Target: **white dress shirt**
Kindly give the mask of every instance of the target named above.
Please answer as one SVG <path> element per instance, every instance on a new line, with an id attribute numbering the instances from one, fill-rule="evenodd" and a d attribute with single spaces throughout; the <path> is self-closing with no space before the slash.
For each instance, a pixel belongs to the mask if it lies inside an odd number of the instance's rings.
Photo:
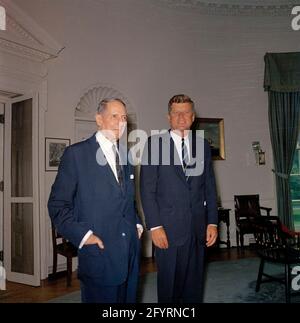
<path id="1" fill-rule="evenodd" d="M 96 134 L 96 140 L 99 144 L 110 167 L 113 172 L 116 179 L 118 182 L 118 179 L 116 167 L 116 158 L 112 147 L 113 147 L 114 143 L 105 137 L 101 132 L 102 131 L 98 131 Z M 90 236 L 93 234 L 93 230 L 89 230 L 85 235 L 82 240 L 79 246 L 79 249 L 81 249 Z M 138 234 L 139 232 L 139 237 L 140 237 L 143 231 L 143 227 L 141 224 L 137 224 Z"/>
<path id="2" fill-rule="evenodd" d="M 117 181 L 118 181 L 118 179 L 116 167 L 116 158 L 114 153 L 113 148 L 114 143 L 105 137 L 101 132 L 102 131 L 98 131 L 96 134 L 96 139 L 100 146 L 109 165 L 114 174 Z M 117 146 L 116 149 L 117 151 Z"/>
<path id="3" fill-rule="evenodd" d="M 173 140 L 177 151 L 182 165 L 183 165 L 182 160 L 182 136 L 178 135 L 177 133 L 172 130 L 171 129 L 170 134 Z M 184 141 L 187 149 L 187 153 L 188 157 L 187 160 L 190 160 L 189 155 L 190 157 L 190 152 L 189 137 L 187 134 L 184 138 Z"/>

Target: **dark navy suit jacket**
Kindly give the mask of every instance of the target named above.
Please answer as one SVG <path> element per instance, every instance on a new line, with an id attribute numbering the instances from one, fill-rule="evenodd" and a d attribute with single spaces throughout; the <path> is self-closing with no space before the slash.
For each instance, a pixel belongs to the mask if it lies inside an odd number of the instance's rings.
<path id="1" fill-rule="evenodd" d="M 179 246 L 184 244 L 189 237 L 193 236 L 197 237 L 201 244 L 205 244 L 207 224 L 218 224 L 218 219 L 216 197 L 215 179 L 212 167 L 210 147 L 207 141 L 190 132 L 189 136 L 190 147 L 190 151 L 194 159 L 189 167 L 192 169 L 198 167 L 202 172 L 196 176 L 189 176 L 187 181 L 173 140 L 170 135 L 170 131 L 162 135 L 160 140 L 155 136 L 150 137 L 144 151 L 143 158 L 143 164 L 158 159 L 157 165 L 141 165 L 141 179 L 140 184 L 142 204 L 146 222 L 148 229 L 158 226 L 163 226 L 166 232 L 168 238 L 169 246 Z M 170 157 L 170 165 L 162 165 L 162 156 L 167 153 Z M 153 154 L 157 155 L 160 158 L 153 158 Z M 151 141 L 155 149 L 151 149 Z"/>
<path id="2" fill-rule="evenodd" d="M 83 280 L 91 280 L 104 285 L 118 285 L 124 282 L 127 276 L 128 268 L 129 247 L 139 249 L 139 241 L 136 226 L 139 221 L 134 205 L 134 171 L 131 165 L 124 165 L 124 190 L 121 189 L 108 163 L 104 166 L 97 164 L 96 155 L 103 161 L 105 157 L 94 135 L 85 141 L 70 146 L 65 151 L 60 164 L 57 176 L 52 188 L 48 204 L 49 214 L 58 232 L 78 247 L 88 230 L 92 230 L 94 234 L 101 238 L 105 247 L 103 251 L 96 245 L 85 245 L 78 253 L 79 264 L 78 271 L 79 278 Z M 120 153 L 125 159 L 125 154 L 120 147 Z M 135 240 L 132 246 L 132 236 Z"/>

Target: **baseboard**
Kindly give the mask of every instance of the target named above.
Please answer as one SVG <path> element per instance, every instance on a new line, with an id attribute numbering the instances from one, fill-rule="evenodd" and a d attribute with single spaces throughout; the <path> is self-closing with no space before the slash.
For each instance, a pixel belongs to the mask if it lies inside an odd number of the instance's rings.
<path id="1" fill-rule="evenodd" d="M 66 271 L 67 269 L 67 264 L 65 263 L 61 263 L 63 264 L 58 264 L 57 267 L 57 272 L 59 272 Z M 48 278 L 51 274 L 52 276 L 53 270 L 53 266 L 48 266 Z"/>

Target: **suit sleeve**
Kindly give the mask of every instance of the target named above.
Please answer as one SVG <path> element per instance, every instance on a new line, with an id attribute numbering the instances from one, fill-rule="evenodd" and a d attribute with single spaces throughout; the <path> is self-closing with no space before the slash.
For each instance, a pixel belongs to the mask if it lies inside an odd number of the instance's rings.
<path id="1" fill-rule="evenodd" d="M 157 191 L 158 169 L 158 165 L 151 165 L 151 139 L 149 138 L 144 150 L 143 154 L 141 170 L 140 179 L 140 188 L 142 205 L 145 217 L 146 226 L 148 230 L 149 229 L 162 225 L 160 220 L 159 213 L 159 209 L 156 196 L 157 196 Z"/>
<path id="2" fill-rule="evenodd" d="M 75 161 L 74 153 L 72 147 L 68 147 L 64 152 L 54 184 L 53 184 L 48 202 L 48 207 L 49 215 L 54 225 L 59 233 L 74 244 L 75 246 L 79 246 L 82 239 L 89 230 L 90 229 L 86 223 L 78 222 L 74 213 L 75 201 L 78 183 L 78 176 Z"/>
<path id="3" fill-rule="evenodd" d="M 206 198 L 207 216 L 207 223 L 210 224 L 218 224 L 217 198 L 216 186 L 215 181 L 214 171 L 213 170 L 211 156 L 211 150 L 209 145 L 207 141 L 205 141 L 205 194 Z"/>
<path id="4" fill-rule="evenodd" d="M 134 192 L 134 202 L 133 200 L 134 205 L 135 219 L 137 227 L 140 225 L 143 229 L 143 227 L 139 214 L 137 205 L 136 186 L 136 181 L 133 181 L 131 178 L 132 175 L 136 176 L 135 171 L 135 170 L 133 166 L 134 165 L 134 161 L 130 152 L 128 154 L 128 161 L 127 159 L 128 165 L 128 178 L 130 178 L 130 185 L 132 185 Z M 124 153 L 123 149 L 122 151 L 121 149 L 122 153 Z M 125 157 L 124 158 L 125 160 Z"/>
<path id="5" fill-rule="evenodd" d="M 134 207 L 135 209 L 136 219 L 136 223 L 137 225 L 141 225 L 143 228 L 143 225 L 141 221 L 140 217 L 138 213 L 136 204 L 136 202 Z"/>

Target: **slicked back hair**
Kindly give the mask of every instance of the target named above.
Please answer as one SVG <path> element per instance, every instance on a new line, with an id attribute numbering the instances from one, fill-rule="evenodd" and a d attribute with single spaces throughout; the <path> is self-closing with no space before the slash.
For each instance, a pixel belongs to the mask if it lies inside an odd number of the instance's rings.
<path id="1" fill-rule="evenodd" d="M 170 115 L 172 108 L 172 104 L 175 103 L 190 103 L 192 107 L 192 111 L 195 113 L 194 107 L 194 103 L 190 97 L 184 94 L 177 94 L 179 95 L 175 95 L 169 100 L 168 107 L 168 112 Z"/>
<path id="2" fill-rule="evenodd" d="M 125 108 L 126 110 L 126 104 L 123 102 L 124 101 L 118 98 L 111 98 L 107 99 L 107 98 L 102 100 L 101 101 L 98 106 L 97 109 L 97 113 L 99 114 L 103 113 L 106 109 L 107 108 L 107 104 L 113 101 L 117 101 L 121 103 Z"/>

